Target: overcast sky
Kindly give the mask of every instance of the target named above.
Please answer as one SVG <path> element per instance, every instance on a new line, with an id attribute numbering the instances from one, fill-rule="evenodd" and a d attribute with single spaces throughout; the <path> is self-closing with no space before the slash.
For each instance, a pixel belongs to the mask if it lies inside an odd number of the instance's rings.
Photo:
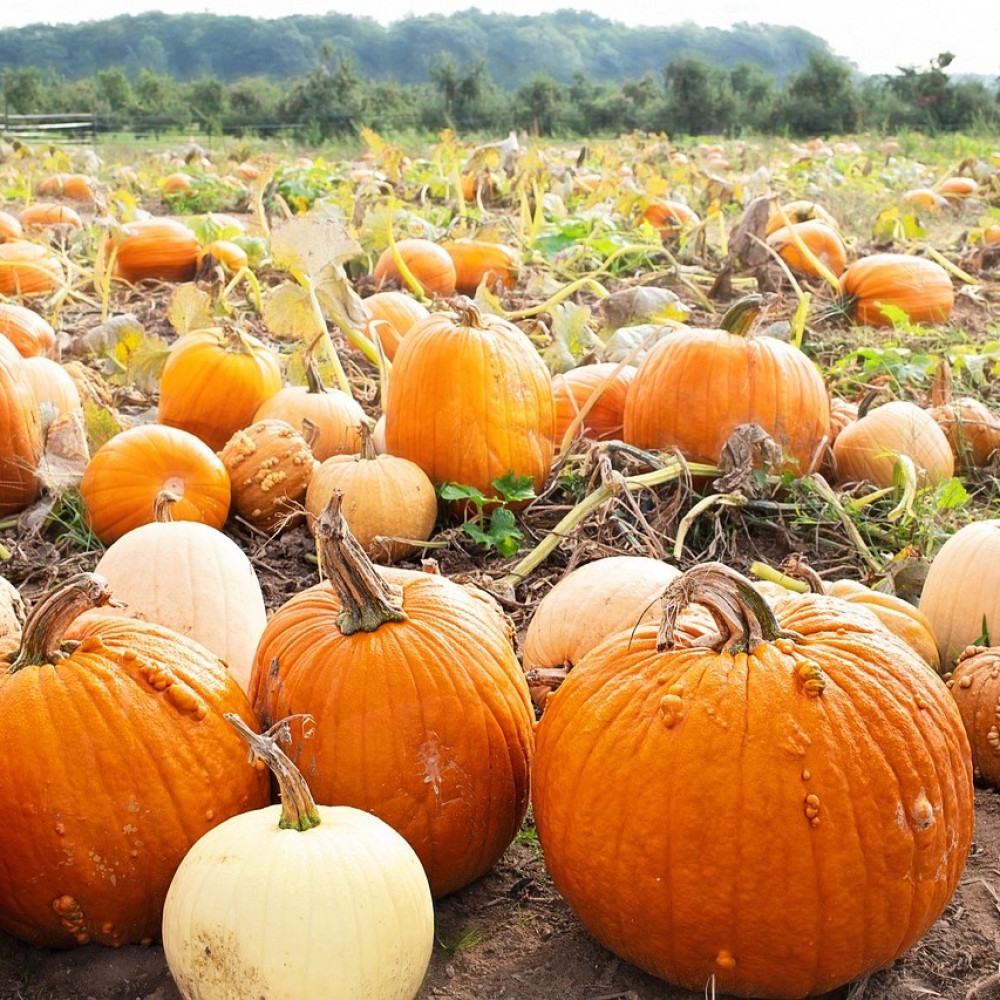
<path id="1" fill-rule="evenodd" d="M 853 61 L 866 74 L 891 73 L 901 66 L 924 68 L 941 52 L 950 51 L 957 55 L 948 72 L 1000 75 L 1000 50 L 997 45 L 1000 16 L 999 0 L 967 0 L 958 8 L 932 13 L 933 9 L 884 0 L 842 0 L 834 5 L 793 0 L 757 0 L 751 3 L 702 0 L 692 4 L 653 3 L 638 0 L 504 0 L 501 4 L 465 0 L 382 0 L 369 4 L 340 0 L 145 0 L 51 0 L 41 8 L 15 0 L 0 0 L 0 27 L 24 26 L 39 21 L 69 23 L 158 10 L 168 13 L 197 12 L 272 17 L 300 13 L 321 14 L 329 11 L 369 16 L 385 24 L 411 15 L 446 14 L 474 7 L 488 13 L 533 14 L 569 7 L 589 10 L 604 17 L 631 25 L 667 25 L 687 20 L 705 26 L 726 27 L 739 22 L 797 25 L 827 40 L 834 52 Z"/>

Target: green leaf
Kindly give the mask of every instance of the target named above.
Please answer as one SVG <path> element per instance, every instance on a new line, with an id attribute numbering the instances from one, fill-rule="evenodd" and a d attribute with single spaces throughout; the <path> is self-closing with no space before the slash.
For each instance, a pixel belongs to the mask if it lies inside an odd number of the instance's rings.
<path id="1" fill-rule="evenodd" d="M 438 487 L 438 494 L 442 499 L 447 501 L 468 500 L 480 505 L 486 503 L 487 498 L 477 487 L 451 482 L 447 482 Z"/>
<path id="2" fill-rule="evenodd" d="M 953 509 L 962 507 L 969 501 L 969 495 L 960 479 L 956 477 L 952 477 L 936 485 L 935 494 L 935 501 L 939 510 Z"/>
<path id="3" fill-rule="evenodd" d="M 519 543 L 523 538 L 523 533 L 516 527 L 514 515 L 510 510 L 504 507 L 498 507 L 491 513 L 488 537 L 490 542 L 497 551 L 505 557 L 514 555 L 518 551 Z"/>
<path id="4" fill-rule="evenodd" d="M 517 476 L 513 470 L 509 470 L 504 476 L 493 479 L 492 484 L 497 490 L 500 497 L 507 502 L 517 502 L 536 498 L 533 479 L 529 476 Z"/>

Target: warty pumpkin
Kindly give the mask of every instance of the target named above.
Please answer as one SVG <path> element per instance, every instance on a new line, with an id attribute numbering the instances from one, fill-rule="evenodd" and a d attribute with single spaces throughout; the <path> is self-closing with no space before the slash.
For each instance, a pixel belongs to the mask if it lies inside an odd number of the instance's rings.
<path id="1" fill-rule="evenodd" d="M 282 385 L 281 369 L 276 354 L 259 339 L 235 326 L 203 329 L 186 333 L 172 345 L 161 376 L 157 418 L 160 423 L 185 430 L 197 436 L 215 451 L 220 450 L 235 432 L 249 425 L 264 402 L 279 392 Z"/>
<path id="2" fill-rule="evenodd" d="M 494 600 L 483 591 L 462 587 L 441 575 L 386 568 L 376 570 L 345 525 L 336 493 L 327 510 L 315 523 L 320 562 L 328 581 L 298 593 L 272 615 L 258 646 L 251 683 L 251 699 L 265 724 L 302 712 L 315 718 L 315 734 L 307 741 L 293 735 L 289 755 L 306 774 L 317 803 L 350 805 L 375 814 L 405 837 L 422 861 L 435 898 L 456 891 L 487 871 L 499 859 L 519 829 L 527 808 L 534 716 L 524 676 L 513 650 L 509 624 Z"/>
<path id="3" fill-rule="evenodd" d="M 240 546 L 219 529 L 197 521 L 173 519 L 172 509 L 180 497 L 163 489 L 154 502 L 151 521 L 123 533 L 102 555 L 94 570 L 106 579 L 115 603 L 106 612 L 156 622 L 197 641 L 222 659 L 244 692 L 248 689 L 253 657 L 267 618 L 262 591 L 252 564 Z"/>
<path id="4" fill-rule="evenodd" d="M 958 657 L 953 669 L 945 678 L 960 713 L 970 744 L 975 778 L 993 788 L 1000 788 L 1000 646 L 968 646 Z"/>
<path id="5" fill-rule="evenodd" d="M 857 323 L 875 326 L 891 326 L 893 321 L 882 312 L 882 307 L 888 305 L 902 310 L 912 323 L 943 322 L 950 317 L 954 304 L 954 291 L 949 274 L 941 265 L 927 258 L 891 253 L 877 253 L 858 259 L 848 266 L 840 277 L 841 300 L 844 311 Z"/>
<path id="6" fill-rule="evenodd" d="M 317 805 L 303 776 L 277 744 L 277 735 L 257 736 L 237 718 L 229 717 L 250 745 L 252 759 L 266 762 L 277 779 L 281 804 L 238 814 L 210 830 L 185 856 L 172 880 L 164 905 L 163 943 L 166 962 L 184 1000 L 295 1000 L 310 996 L 333 1000 L 414 1000 L 429 965 L 434 939 L 434 911 L 428 882 L 417 855 L 400 835 L 372 814 L 350 807 Z M 309 912 L 306 921 L 275 919 L 275 914 Z"/>
<path id="7" fill-rule="evenodd" d="M 625 441 L 643 449 L 678 448 L 689 461 L 717 463 L 726 442 L 738 426 L 756 423 L 782 448 L 784 468 L 802 476 L 814 470 L 820 462 L 829 432 L 829 400 L 822 377 L 811 361 L 793 345 L 767 336 L 742 336 L 719 329 L 682 328 L 655 344 L 641 362 L 627 393 L 623 429 Z"/>
<path id="8" fill-rule="evenodd" d="M 228 515 L 231 499 L 231 488 L 228 474 L 220 459 L 204 442 L 187 431 L 159 424 L 141 424 L 116 434 L 96 451 L 85 469 L 80 488 L 87 524 L 105 545 L 109 545 L 129 531 L 154 520 L 154 504 L 164 489 L 180 497 L 170 509 L 173 520 L 202 522 L 214 528 L 222 528 Z"/>
<path id="9" fill-rule="evenodd" d="M 456 277 L 455 267 L 451 257 L 444 248 L 431 240 L 420 238 L 408 238 L 396 241 L 395 248 L 407 268 L 426 294 L 447 297 L 454 294 Z M 374 279 L 380 286 L 391 280 L 405 286 L 406 284 L 398 267 L 391 247 L 387 247 L 379 256 L 373 272 Z"/>
<path id="10" fill-rule="evenodd" d="M 612 636 L 589 654 L 550 698 L 538 727 L 531 796 L 540 842 L 552 880 L 589 931 L 612 952 L 671 983 L 700 992 L 710 980 L 720 993 L 749 997 L 798 998 L 819 994 L 888 964 L 912 946 L 941 914 L 959 882 L 972 841 L 974 806 L 970 748 L 957 709 L 942 681 L 878 623 L 842 602 L 809 597 L 785 603 L 776 618 L 750 582 L 719 564 L 705 564 L 684 574 L 666 590 L 663 623 Z M 719 632 L 710 645 L 674 642 L 673 621 L 692 600 L 706 606 Z"/>
<path id="11" fill-rule="evenodd" d="M 72 579 L 34 606 L 13 661 L 0 672 L 0 726 L 4 734 L 6 773 L 0 788 L 0 808 L 4 817 L 4 853 L 0 868 L 0 928 L 34 945 L 64 948 L 92 942 L 114 945 L 152 941 L 159 936 L 163 901 L 177 865 L 201 834 L 232 815 L 267 804 L 270 792 L 266 775 L 245 765 L 245 746 L 222 716 L 234 712 L 255 729 L 257 724 L 246 697 L 218 659 L 202 647 L 161 626 L 130 619 L 82 614 L 110 599 L 105 581 L 91 573 Z M 75 641 L 62 648 L 63 636 Z"/>
<path id="12" fill-rule="evenodd" d="M 493 480 L 510 472 L 531 478 L 537 491 L 547 478 L 554 448 L 555 411 L 550 374 L 526 334 L 503 318 L 479 312 L 467 299 L 458 317 L 435 312 L 410 330 L 397 352 L 385 404 L 387 451 L 419 464 L 435 485 L 450 481 L 476 487 L 489 497 L 494 494 Z"/>

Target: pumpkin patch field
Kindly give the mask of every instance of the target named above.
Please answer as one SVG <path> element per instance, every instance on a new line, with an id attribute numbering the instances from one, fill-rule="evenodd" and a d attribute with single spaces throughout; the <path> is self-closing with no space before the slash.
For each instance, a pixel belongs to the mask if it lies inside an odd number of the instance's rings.
<path id="1" fill-rule="evenodd" d="M 0 580 L 0 740 L 0 1000 L 292 1000 L 306 995 L 371 1000 L 683 1000 L 698 997 L 983 1000 L 1000 992 L 1000 149 L 970 136 L 687 142 L 641 133 L 569 149 L 523 136 L 474 144 L 448 132 L 417 152 L 368 131 L 350 154 L 180 141 L 149 151 L 0 143 Z"/>

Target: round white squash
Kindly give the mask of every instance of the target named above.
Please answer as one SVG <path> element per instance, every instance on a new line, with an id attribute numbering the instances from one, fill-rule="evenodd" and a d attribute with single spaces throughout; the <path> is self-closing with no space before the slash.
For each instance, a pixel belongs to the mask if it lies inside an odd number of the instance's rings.
<path id="1" fill-rule="evenodd" d="M 94 571 L 108 580 L 117 607 L 101 611 L 157 622 L 196 640 L 225 661 L 241 688 L 247 692 L 255 649 L 266 624 L 266 611 L 260 585 L 251 563 L 239 546 L 221 531 L 200 522 L 178 521 L 156 521 L 133 529 L 114 542 L 100 559 Z"/>
<path id="2" fill-rule="evenodd" d="M 372 814 L 350 807 L 316 806 L 302 777 L 274 745 L 262 753 L 278 777 L 283 803 L 231 817 L 197 841 L 179 866 L 164 902 L 163 943 L 167 964 L 184 1000 L 301 1000 L 310 996 L 327 1000 L 414 1000 L 428 968 L 433 945 L 434 913 L 428 880 L 416 854 L 402 836 Z M 273 737 L 252 735 L 255 751 Z M 269 754 L 276 751 L 285 761 L 276 767 Z"/>

